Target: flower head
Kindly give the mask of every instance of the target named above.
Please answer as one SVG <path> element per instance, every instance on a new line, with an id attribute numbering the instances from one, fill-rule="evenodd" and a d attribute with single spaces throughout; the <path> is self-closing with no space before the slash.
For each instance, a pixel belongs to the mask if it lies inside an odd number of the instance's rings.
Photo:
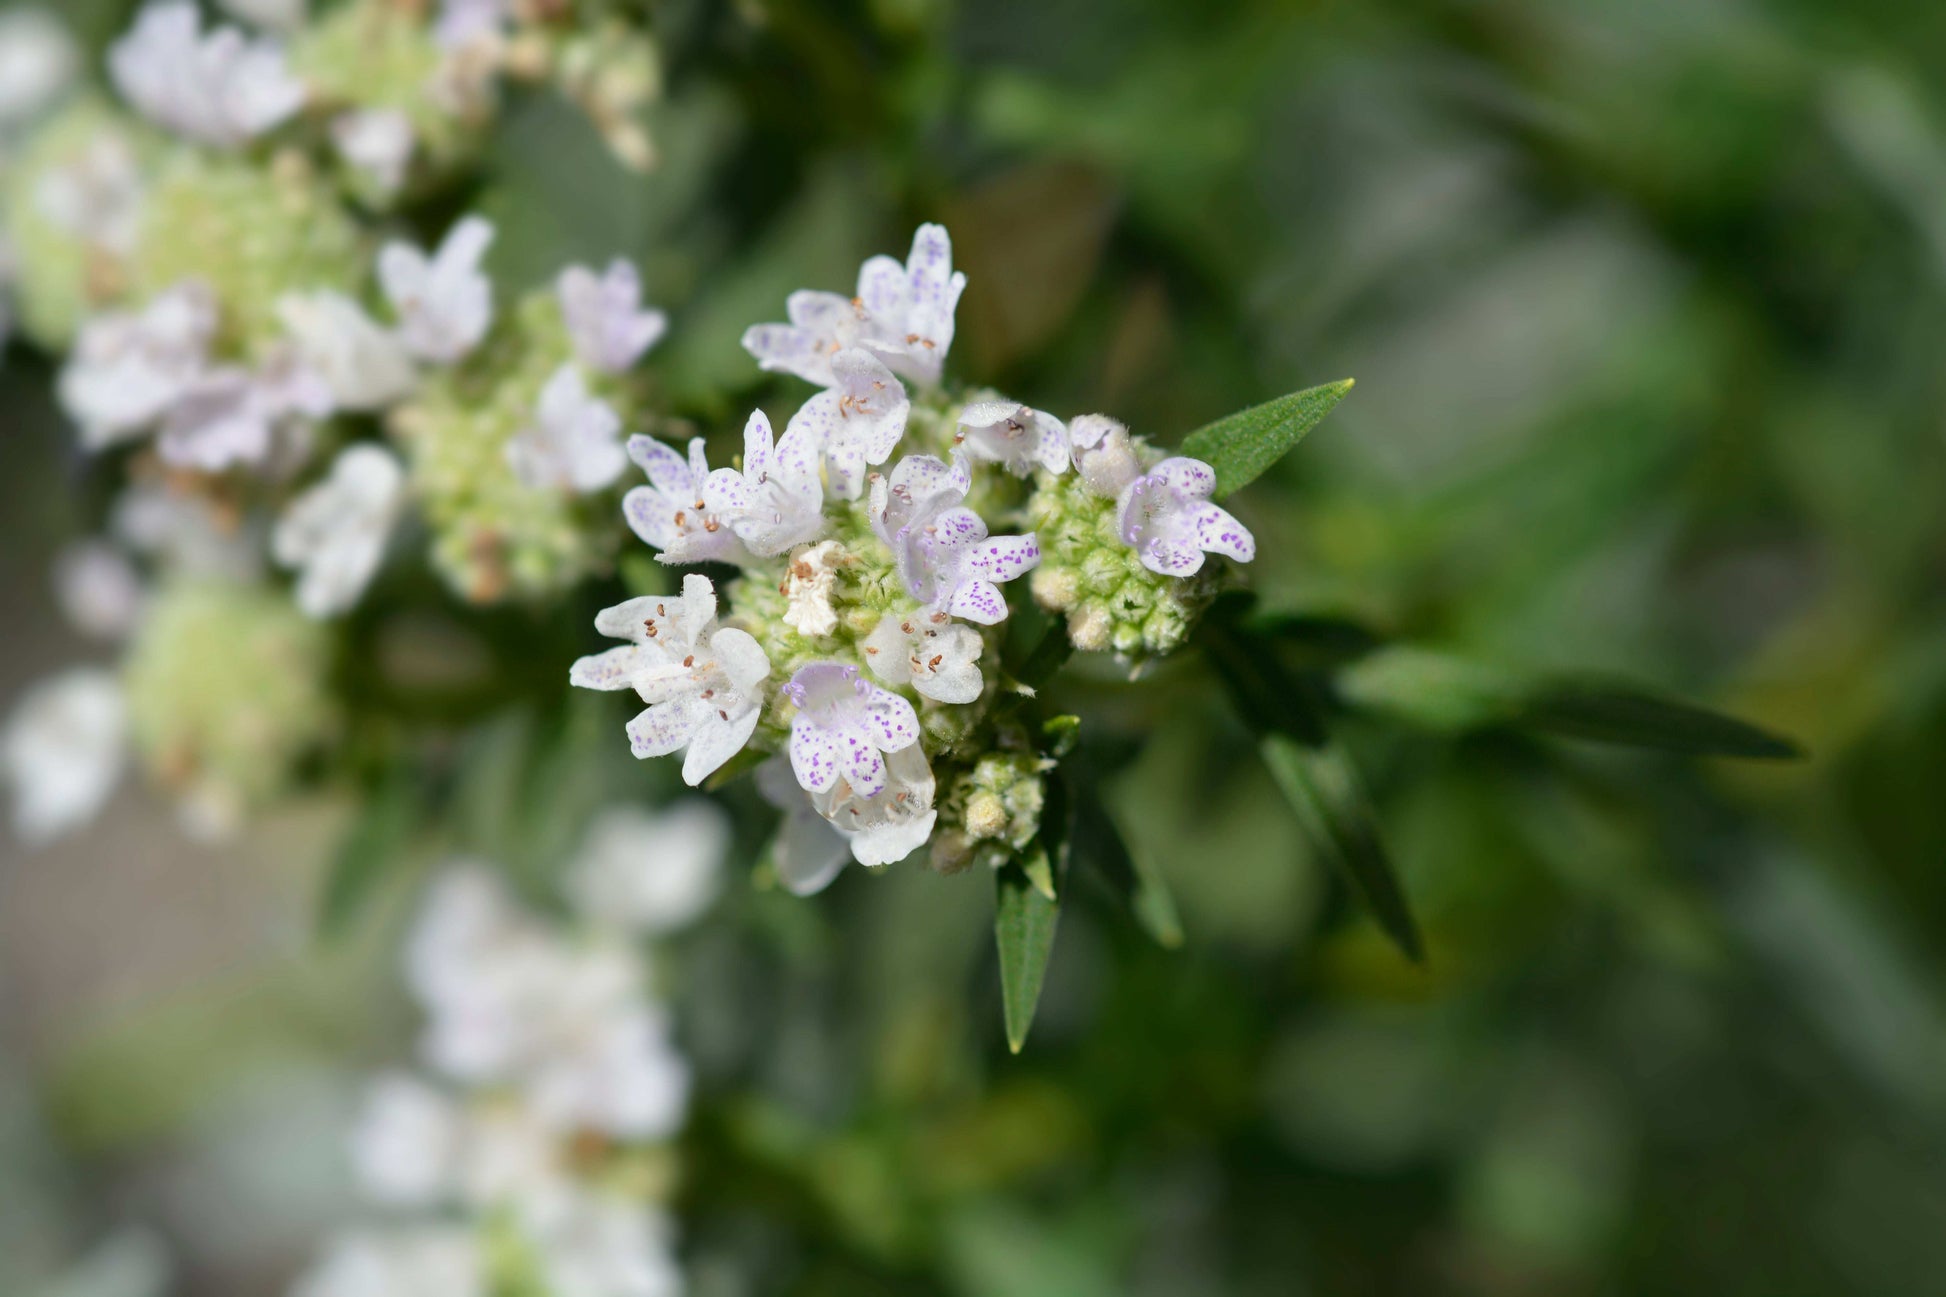
<path id="1" fill-rule="evenodd" d="M 138 312 L 102 314 L 84 326 L 58 383 L 63 407 L 79 426 L 83 446 L 94 451 L 149 430 L 203 375 L 218 322 L 215 299 L 202 285 L 191 280 L 157 296 Z"/>
<path id="2" fill-rule="evenodd" d="M 1164 576 L 1190 576 L 1203 568 L 1205 553 L 1217 553 L 1246 563 L 1255 557 L 1254 537 L 1240 522 L 1210 499 L 1215 487 L 1215 474 L 1208 464 L 1185 456 L 1166 459 L 1125 487 L 1119 502 L 1120 534 L 1148 569 Z"/>
<path id="3" fill-rule="evenodd" d="M 660 561 L 672 564 L 711 562 L 743 564 L 752 560 L 751 552 L 706 498 L 705 487 L 711 475 L 706 456 L 704 438 L 696 437 L 689 443 L 687 459 L 668 446 L 646 435 L 631 436 L 625 452 L 649 477 L 649 485 L 633 487 L 623 499 L 624 518 L 638 537 L 661 552 Z"/>
<path id="4" fill-rule="evenodd" d="M 1069 425 L 1070 450 L 1074 466 L 1082 479 L 1095 494 L 1111 499 L 1117 498 L 1125 487 L 1141 473 L 1141 462 L 1126 426 L 1119 421 L 1100 413 L 1078 416 Z"/>
<path id="5" fill-rule="evenodd" d="M 873 673 L 890 685 L 909 685 L 925 697 L 944 703 L 970 703 L 979 697 L 985 686 L 978 662 L 985 643 L 981 635 L 970 627 L 951 621 L 945 612 L 935 611 L 904 615 L 886 614 L 864 643 L 865 657 Z"/>
<path id="6" fill-rule="evenodd" d="M 883 362 L 863 348 L 848 348 L 832 358 L 832 386 L 810 398 L 792 418 L 784 435 L 800 434 L 821 447 L 833 493 L 844 500 L 857 499 L 865 489 L 867 468 L 884 463 L 904 434 L 911 404 L 903 386 Z"/>
<path id="7" fill-rule="evenodd" d="M 627 457 L 618 439 L 622 421 L 610 405 L 589 393 L 579 369 L 571 363 L 560 366 L 540 395 L 532 422 L 505 445 L 507 458 L 517 477 L 527 486 L 538 489 L 558 489 L 586 493 L 612 485 L 626 467 Z"/>
<path id="8" fill-rule="evenodd" d="M 237 147 L 281 123 L 302 107 L 306 96 L 304 85 L 289 73 L 282 51 L 271 42 L 249 40 L 239 29 L 224 26 L 203 34 L 197 6 L 189 0 L 159 0 L 140 12 L 132 29 L 109 52 L 109 68 L 116 86 L 138 111 L 155 123 L 206 146 Z"/>
<path id="9" fill-rule="evenodd" d="M 632 263 L 616 258 L 601 276 L 580 265 L 567 267 L 557 278 L 556 289 L 562 315 L 579 360 L 595 370 L 619 374 L 628 370 L 661 339 L 667 328 L 667 316 L 661 310 L 641 308 L 642 289 L 638 272 Z"/>
<path id="10" fill-rule="evenodd" d="M 377 268 L 383 290 L 399 316 L 401 341 L 414 354 L 431 362 L 452 364 L 463 358 L 483 339 L 493 320 L 492 283 L 481 270 L 481 262 L 496 233 L 492 224 L 482 218 L 470 215 L 454 226 L 432 258 L 404 242 L 390 242 L 381 251 Z"/>
<path id="11" fill-rule="evenodd" d="M 962 503 L 970 486 L 970 474 L 963 457 L 950 466 L 931 456 L 908 456 L 897 465 L 890 479 L 874 480 L 869 511 L 874 530 L 893 552 L 896 567 L 910 594 L 927 608 L 990 626 L 1007 617 L 1007 605 L 997 585 L 1024 574 L 1038 564 L 1040 551 L 1034 535 L 989 537 L 986 522 Z"/>
<path id="12" fill-rule="evenodd" d="M 834 662 L 818 662 L 803 666 L 782 689 L 796 708 L 789 746 L 792 768 L 803 788 L 815 794 L 829 791 L 842 779 L 858 794 L 867 798 L 884 789 L 888 778 L 883 755 L 909 748 L 919 740 L 919 725 L 913 706 L 901 697 L 862 679 L 858 668 Z"/>
<path id="13" fill-rule="evenodd" d="M 291 502 L 272 535 L 272 552 L 280 564 L 301 569 L 296 591 L 298 606 L 309 616 L 323 618 L 345 611 L 357 602 L 377 568 L 403 500 L 403 469 L 394 455 L 379 446 L 363 443 L 348 447 L 338 455 L 327 478 Z"/>
<path id="14" fill-rule="evenodd" d="M 762 411 L 753 411 L 746 424 L 743 471 L 722 468 L 711 473 L 705 483 L 703 497 L 712 513 L 726 523 L 751 552 L 759 556 L 774 556 L 815 538 L 824 530 L 823 491 L 818 465 L 819 445 L 811 431 L 794 425 L 773 445 L 771 425 Z"/>
<path id="15" fill-rule="evenodd" d="M 44 843 L 87 822 L 100 810 L 119 780 L 125 757 L 126 710 L 124 693 L 112 673 L 92 668 L 75 668 L 33 687 L 16 707 L 0 737 L 0 777 L 13 786 L 15 831 L 28 843 Z"/>
<path id="16" fill-rule="evenodd" d="M 161 457 L 171 464 L 213 473 L 237 465 L 262 465 L 278 448 L 279 434 L 331 413 L 333 400 L 327 382 L 299 362 L 293 349 L 286 349 L 257 371 L 229 365 L 206 369 L 183 391 L 165 414 L 156 444 Z"/>
<path id="17" fill-rule="evenodd" d="M 1066 426 L 1054 416 L 1011 401 L 995 400 L 970 403 L 962 409 L 956 439 L 972 459 L 1000 464 L 1015 475 L 1024 476 L 1038 468 L 1055 473 L 1066 472 L 1070 461 L 1069 436 Z"/>
<path id="18" fill-rule="evenodd" d="M 763 701 L 761 684 L 769 676 L 770 662 L 761 647 L 744 631 L 716 626 L 716 593 L 708 578 L 693 573 L 684 578 L 682 597 L 644 596 L 605 610 L 595 619 L 598 631 L 631 644 L 579 659 L 570 672 L 571 684 L 600 690 L 634 689 L 648 707 L 627 726 L 636 757 L 660 756 L 684 749 L 683 779 L 694 787 L 744 747 L 756 727 Z"/>

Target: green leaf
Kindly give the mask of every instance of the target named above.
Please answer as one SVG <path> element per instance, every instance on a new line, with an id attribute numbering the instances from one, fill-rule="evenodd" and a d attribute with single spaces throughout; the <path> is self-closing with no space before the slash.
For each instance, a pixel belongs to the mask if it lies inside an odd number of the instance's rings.
<path id="1" fill-rule="evenodd" d="M 995 933 L 999 959 L 1005 1027 L 1010 1050 L 1018 1054 L 1024 1045 L 1036 1009 L 1059 918 L 1059 902 L 1046 896 L 1037 888 L 1019 859 L 1002 866 L 995 874 L 997 895 Z"/>
<path id="2" fill-rule="evenodd" d="M 1221 498 L 1250 483 L 1301 442 L 1353 387 L 1353 380 L 1347 379 L 1299 391 L 1229 415 L 1189 434 L 1181 445 L 1181 454 L 1208 462 L 1217 473 L 1216 498 Z"/>
<path id="3" fill-rule="evenodd" d="M 1130 847 L 1116 824 L 1112 812 L 1091 789 L 1083 790 L 1077 809 L 1076 854 L 1090 863 L 1125 903 L 1143 929 L 1164 949 L 1180 948 L 1184 938 L 1179 913 L 1167 884 L 1147 854 Z"/>
<path id="4" fill-rule="evenodd" d="M 412 771 L 400 766 L 364 800 L 363 807 L 338 844 L 323 883 L 317 915 L 317 931 L 320 938 L 331 939 L 343 933 L 362 910 L 376 885 L 392 872 L 407 852 L 422 809 L 421 793 Z"/>
<path id="5" fill-rule="evenodd" d="M 1651 748 L 1679 753 L 1762 759 L 1797 759 L 1804 754 L 1794 742 L 1733 717 L 1629 687 L 1576 682 L 1550 682 L 1536 689 L 1516 719 L 1521 724 L 1564 736 L 1605 743 Z"/>

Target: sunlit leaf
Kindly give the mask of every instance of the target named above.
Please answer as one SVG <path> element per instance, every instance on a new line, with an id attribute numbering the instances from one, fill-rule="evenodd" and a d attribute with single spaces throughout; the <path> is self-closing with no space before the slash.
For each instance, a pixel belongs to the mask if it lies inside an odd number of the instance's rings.
<path id="1" fill-rule="evenodd" d="M 1296 392 L 1224 417 L 1188 435 L 1181 444 L 1182 454 L 1210 463 L 1217 476 L 1216 497 L 1221 498 L 1250 483 L 1301 442 L 1353 387 L 1353 380 L 1346 379 Z"/>

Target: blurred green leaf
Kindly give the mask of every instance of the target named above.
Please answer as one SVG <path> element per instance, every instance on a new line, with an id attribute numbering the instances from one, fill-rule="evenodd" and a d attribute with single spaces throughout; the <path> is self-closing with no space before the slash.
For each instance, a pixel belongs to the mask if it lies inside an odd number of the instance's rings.
<path id="1" fill-rule="evenodd" d="M 1091 791 L 1084 791 L 1077 801 L 1076 853 L 1089 862 L 1127 905 L 1139 924 L 1162 947 L 1173 950 L 1182 944 L 1184 935 L 1173 895 L 1151 859 L 1129 846 L 1106 805 Z"/>
<path id="2" fill-rule="evenodd" d="M 1036 885 L 1029 870 L 1018 860 L 1010 861 L 995 873 L 997 897 L 995 931 L 999 958 L 1005 1026 L 1011 1052 L 1018 1053 L 1023 1047 L 1037 1007 L 1059 917 L 1059 902 L 1044 894 Z M 1046 851 L 1041 850 L 1042 861 L 1048 864 Z"/>
<path id="3" fill-rule="evenodd" d="M 1181 453 L 1211 464 L 1218 478 L 1214 496 L 1222 498 L 1253 481 L 1298 444 L 1320 423 L 1354 386 L 1354 380 L 1349 379 L 1305 389 L 1232 414 L 1190 433 L 1182 442 Z"/>
<path id="4" fill-rule="evenodd" d="M 1804 754 L 1794 742 L 1736 718 L 1630 687 L 1592 683 L 1556 682 L 1543 685 L 1530 695 L 1516 723 L 1572 738 L 1682 753 L 1763 759 L 1796 759 Z"/>
<path id="5" fill-rule="evenodd" d="M 334 938 L 346 930 L 363 910 L 375 887 L 404 860 L 423 808 L 423 797 L 414 772 L 402 763 L 364 801 L 363 806 L 336 848 L 322 886 L 317 915 L 317 933 L 322 938 Z"/>

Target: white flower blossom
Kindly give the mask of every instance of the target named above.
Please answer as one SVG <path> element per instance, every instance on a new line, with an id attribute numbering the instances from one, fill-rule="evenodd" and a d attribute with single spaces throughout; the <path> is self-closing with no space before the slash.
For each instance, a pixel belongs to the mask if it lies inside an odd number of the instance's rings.
<path id="1" fill-rule="evenodd" d="M 730 845 L 731 829 L 727 816 L 714 802 L 692 797 L 657 811 L 634 805 L 617 805 L 600 812 L 591 823 L 579 854 L 569 868 L 565 887 L 578 912 L 591 923 L 643 935 L 662 935 L 688 926 L 714 902 L 721 888 L 723 867 Z"/>
<path id="2" fill-rule="evenodd" d="M 489 1297 L 485 1259 L 476 1231 L 462 1226 L 429 1226 L 386 1233 L 360 1233 L 344 1236 L 331 1247 L 322 1261 L 296 1284 L 292 1297 Z"/>
<path id="3" fill-rule="evenodd" d="M 338 114 L 330 124 L 332 140 L 339 154 L 347 164 L 367 178 L 379 195 L 387 197 L 397 193 L 404 185 L 416 145 L 415 133 L 410 117 L 397 109 L 361 109 Z"/>
<path id="4" fill-rule="evenodd" d="M 902 384 L 886 365 L 865 349 L 852 348 L 839 352 L 831 361 L 832 385 L 809 399 L 790 420 L 784 436 L 800 435 L 821 448 L 832 492 L 841 499 L 857 500 L 865 488 L 868 467 L 884 464 L 904 435 L 911 404 Z"/>
<path id="5" fill-rule="evenodd" d="M 921 695 L 942 703 L 971 703 L 979 697 L 985 685 L 978 663 L 985 640 L 972 628 L 952 621 L 944 612 L 934 611 L 902 615 L 887 613 L 863 644 L 866 660 L 873 673 L 891 686 L 911 685 Z"/>
<path id="6" fill-rule="evenodd" d="M 754 731 L 763 705 L 762 683 L 770 673 L 769 659 L 753 637 L 741 630 L 717 627 L 715 590 L 708 578 L 692 573 L 684 578 L 682 597 L 644 596 L 605 610 L 595 620 L 599 632 L 631 643 L 575 662 L 569 676 L 573 685 L 604 690 L 634 689 L 648 707 L 629 723 L 628 732 L 635 756 L 643 758 L 686 750 L 682 778 L 694 787 L 742 749 Z"/>
<path id="7" fill-rule="evenodd" d="M 873 529 L 892 551 L 898 571 L 910 594 L 927 608 L 990 626 L 1007 617 L 1007 606 L 997 584 L 1015 579 L 1038 564 L 1041 556 L 1035 535 L 989 537 L 986 522 L 962 503 L 970 486 L 970 471 L 961 457 L 951 467 L 931 456 L 908 456 L 897 465 L 889 480 L 877 477 L 871 486 L 870 515 Z"/>
<path id="8" fill-rule="evenodd" d="M 811 793 L 799 785 L 787 757 L 778 756 L 757 769 L 757 784 L 764 798 L 786 814 L 770 854 L 780 882 L 796 896 L 810 896 L 829 886 L 850 859 L 873 869 L 902 860 L 930 838 L 938 817 L 934 804 L 936 782 L 921 746 L 914 744 L 886 757 L 887 784 L 877 793 L 866 798 L 841 779 L 824 793 Z"/>
<path id="9" fill-rule="evenodd" d="M 350 1139 L 351 1162 L 362 1190 L 374 1200 L 386 1206 L 431 1207 L 445 1200 L 455 1189 L 464 1132 L 464 1119 L 454 1101 L 439 1089 L 407 1073 L 385 1073 L 370 1084 Z"/>
<path id="10" fill-rule="evenodd" d="M 118 89 L 149 120 L 199 143 L 221 147 L 237 147 L 286 120 L 304 104 L 305 86 L 288 71 L 282 51 L 271 42 L 251 40 L 235 27 L 219 27 L 204 35 L 197 6 L 189 0 L 155 0 L 138 15 L 132 28 L 108 53 L 109 70 Z"/>
<path id="11" fill-rule="evenodd" d="M 148 595 L 140 576 L 127 555 L 106 540 L 92 539 L 69 545 L 57 556 L 53 567 L 54 587 L 59 604 L 70 623 L 86 635 L 105 640 L 120 640 L 132 632 L 140 618 Z"/>
<path id="12" fill-rule="evenodd" d="M 811 433 L 793 426 L 773 445 L 771 425 L 762 410 L 753 411 L 746 424 L 743 470 L 719 469 L 710 474 L 704 485 L 703 497 L 712 513 L 723 520 L 755 556 L 773 556 L 817 538 L 824 528 L 822 483 L 818 467 L 819 446 Z"/>
<path id="13" fill-rule="evenodd" d="M 417 380 L 413 362 L 397 333 L 375 322 L 355 300 L 332 289 L 286 295 L 277 302 L 278 315 L 302 364 L 324 380 L 337 410 L 378 411 L 395 403 L 411 392 Z"/>
<path id="14" fill-rule="evenodd" d="M 782 885 L 796 896 L 809 896 L 824 890 L 837 876 L 851 857 L 848 839 L 817 810 L 809 793 L 799 784 L 787 757 L 779 755 L 759 766 L 754 776 L 763 798 L 785 815 L 770 849 L 771 862 Z"/>
<path id="15" fill-rule="evenodd" d="M 0 778 L 13 787 L 15 832 L 25 841 L 37 846 L 89 822 L 108 799 L 120 777 L 125 757 L 126 703 L 119 681 L 109 672 L 94 668 L 75 668 L 33 686 L 15 708 L 0 736 Z"/>
<path id="16" fill-rule="evenodd" d="M 835 384 L 834 357 L 848 348 L 863 347 L 878 354 L 892 370 L 927 386 L 937 383 L 954 335 L 956 306 L 966 282 L 963 274 L 952 271 L 950 239 L 944 227 L 928 223 L 918 229 L 906 264 L 884 256 L 872 257 L 861 268 L 856 295 L 849 299 L 835 293 L 801 290 L 787 298 L 788 323 L 755 325 L 744 334 L 743 345 L 765 370 L 793 373 L 823 387 Z"/>
<path id="17" fill-rule="evenodd" d="M 1215 474 L 1208 464 L 1188 457 L 1171 457 L 1125 487 L 1120 498 L 1120 531 L 1123 541 L 1136 551 L 1144 567 L 1163 576 L 1191 576 L 1202 568 L 1206 553 L 1217 553 L 1245 563 L 1254 559 L 1254 537 L 1240 522 L 1210 499 L 1215 487 Z"/>
<path id="18" fill-rule="evenodd" d="M 95 132 L 76 155 L 43 173 L 35 182 L 31 197 L 37 213 L 59 230 L 79 241 L 117 257 L 131 254 L 139 237 L 145 185 L 140 163 L 130 139 L 122 131 L 104 130 Z"/>
<path id="19" fill-rule="evenodd" d="M 801 785 L 814 794 L 826 792 L 842 779 L 860 796 L 869 797 L 883 789 L 888 781 L 884 757 L 918 743 L 919 725 L 912 705 L 903 698 L 860 678 L 859 668 L 835 662 L 814 662 L 800 668 L 781 690 L 797 709 L 792 725 L 789 749 L 792 767 Z"/>
<path id="20" fill-rule="evenodd" d="M 522 1215 L 532 1240 L 548 1297 L 680 1297 L 684 1290 L 683 1276 L 674 1254 L 674 1227 L 662 1210 L 597 1189 L 585 1188 L 547 1198 Z"/>
<path id="21" fill-rule="evenodd" d="M 606 373 L 625 373 L 663 337 L 668 323 L 664 311 L 641 308 L 642 286 L 634 264 L 616 258 L 601 276 L 579 264 L 564 269 L 557 278 L 556 291 L 562 315 L 578 357 L 591 368 Z"/>
<path id="22" fill-rule="evenodd" d="M 671 564 L 721 562 L 742 565 L 755 561 L 748 548 L 705 498 L 705 486 L 710 476 L 703 437 L 690 440 L 687 460 L 670 447 L 645 435 L 634 435 L 627 441 L 626 454 L 648 475 L 649 485 L 633 487 L 623 498 L 624 519 L 639 538 L 661 551 L 659 561 Z"/>
<path id="23" fill-rule="evenodd" d="M 430 1067 L 462 1082 L 482 1083 L 514 1076 L 528 1053 L 533 1019 L 528 1010 L 557 966 L 546 934 L 514 905 L 490 872 L 476 865 L 450 866 L 431 888 L 406 950 L 407 983 L 429 1014 L 420 1049 Z"/>
<path id="24" fill-rule="evenodd" d="M 1081 415 L 1071 422 L 1068 430 L 1073 464 L 1080 476 L 1095 494 L 1114 500 L 1141 472 L 1141 464 L 1125 425 L 1105 414 Z"/>
<path id="25" fill-rule="evenodd" d="M 295 592 L 299 607 L 309 616 L 323 619 L 354 607 L 377 569 L 404 498 L 404 471 L 394 454 L 379 446 L 360 442 L 340 452 L 327 478 L 295 499 L 285 511 L 272 536 L 272 554 L 283 566 L 302 569 Z"/>
<path id="26" fill-rule="evenodd" d="M 381 286 L 400 319 L 400 334 L 405 346 L 416 356 L 435 363 L 453 364 L 471 352 L 486 335 L 493 318 L 493 287 L 480 265 L 496 234 L 492 223 L 471 215 L 455 224 L 433 257 L 399 240 L 386 244 L 377 260 Z"/>
<path id="27" fill-rule="evenodd" d="M 527 1087 L 536 1118 L 558 1132 L 594 1131 L 621 1139 L 660 1139 L 675 1134 L 686 1115 L 690 1088 L 689 1066 L 673 1046 L 667 1012 L 642 1000 L 638 985 L 643 973 L 631 956 L 624 964 L 631 979 L 620 995 L 576 1001 L 568 996 L 550 1007 L 545 1044 Z M 588 965 L 600 956 L 583 952 L 577 962 Z M 610 947 L 607 954 L 621 955 L 621 947 Z M 572 990 L 573 974 L 562 980 Z"/>
<path id="28" fill-rule="evenodd" d="M 972 459 L 1000 464 L 1015 475 L 1026 476 L 1038 468 L 1055 474 L 1067 471 L 1070 462 L 1069 433 L 1064 423 L 1050 414 L 1005 399 L 969 403 L 959 416 L 956 440 Z"/>
<path id="29" fill-rule="evenodd" d="M 509 0 L 441 0 L 439 16 L 434 28 L 436 38 L 445 49 L 454 50 L 487 39 L 494 39 L 502 34 L 508 19 Z"/>
<path id="30" fill-rule="evenodd" d="M 792 555 L 782 587 L 788 603 L 781 620 L 801 635 L 811 638 L 829 636 L 838 629 L 839 619 L 832 600 L 837 587 L 837 572 L 853 560 L 842 542 L 827 540 L 806 547 Z"/>
<path id="31" fill-rule="evenodd" d="M 54 101 L 72 82 L 81 66 L 77 47 L 67 28 L 43 8 L 16 8 L 0 14 L 0 129 L 26 122 Z"/>
<path id="32" fill-rule="evenodd" d="M 83 447 L 96 451 L 149 430 L 203 377 L 217 324 L 216 300 L 205 286 L 192 280 L 162 293 L 137 312 L 107 312 L 84 325 L 58 382 L 63 407 L 79 426 Z"/>
<path id="33" fill-rule="evenodd" d="M 264 465 L 279 448 L 280 434 L 300 434 L 306 422 L 328 416 L 334 407 L 327 383 L 297 359 L 295 349 L 288 349 L 256 371 L 228 365 L 206 369 L 179 394 L 164 415 L 155 446 L 167 463 L 211 473 L 238 465 Z"/>
<path id="34" fill-rule="evenodd" d="M 622 420 L 610 405 L 589 393 L 580 370 L 571 363 L 560 366 L 540 394 L 532 421 L 506 443 L 506 459 L 521 482 L 530 487 L 588 493 L 610 486 L 626 468 L 628 457 L 619 441 Z"/>
<path id="35" fill-rule="evenodd" d="M 246 582 L 256 580 L 262 573 L 258 536 L 254 530 L 219 512 L 205 496 L 162 483 L 138 482 L 125 489 L 110 511 L 110 530 L 119 541 L 169 568 L 189 575 L 214 576 Z"/>

